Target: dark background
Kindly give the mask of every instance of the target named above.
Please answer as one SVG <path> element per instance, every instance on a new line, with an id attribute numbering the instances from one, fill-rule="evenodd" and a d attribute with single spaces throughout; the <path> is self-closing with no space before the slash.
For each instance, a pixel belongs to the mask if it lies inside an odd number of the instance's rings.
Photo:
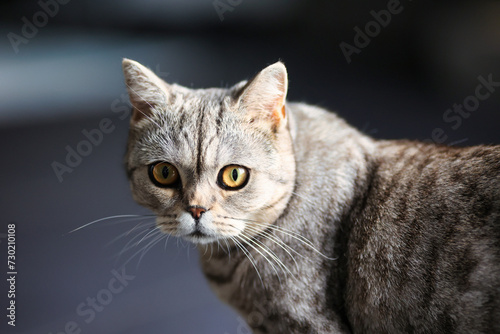
<path id="1" fill-rule="evenodd" d="M 154 246 L 141 258 L 141 251 L 153 240 L 146 229 L 154 223 L 152 219 L 110 219 L 72 233 L 73 229 L 95 220 L 116 215 L 149 214 L 132 200 L 122 165 L 128 122 L 122 116 L 127 107 L 120 60 L 126 56 L 147 65 L 166 80 L 192 87 L 227 86 L 249 77 L 267 65 L 281 59 L 288 68 L 290 81 L 288 99 L 321 105 L 335 111 L 356 127 L 378 138 L 430 139 L 435 128 L 440 128 L 445 144 L 464 145 L 500 143 L 499 120 L 500 86 L 454 129 L 442 118 L 445 111 L 474 94 L 480 76 L 500 83 L 500 4 L 496 1 L 400 1 L 400 10 L 348 63 L 339 45 L 343 42 L 354 45 L 355 27 L 362 29 L 375 18 L 371 13 L 387 9 L 388 1 L 223 0 L 215 1 L 146 0 L 104 1 L 78 0 L 9 1 L 0 4 L 0 188 L 0 207 L 2 215 L 0 230 L 0 277 L 7 277 L 7 224 L 16 223 L 16 328 L 7 326 L 8 287 L 4 278 L 0 283 L 0 333 L 80 333 L 208 333 L 233 334 L 246 333 L 237 314 L 217 300 L 202 277 L 194 247 L 171 238 Z M 58 178 L 53 168 L 54 162 L 65 164 L 67 149 L 76 149 L 85 138 L 83 131 L 93 131 L 107 117 L 112 126 L 71 171 Z M 99 298 L 106 303 L 93 319 L 76 311 L 89 298 Z M 126 272 L 130 279 L 120 292 L 110 294 L 109 284 L 114 278 L 113 270 Z M 28 28 L 26 22 L 38 24 L 37 31 Z M 11 41 L 23 39 L 17 46 Z"/>

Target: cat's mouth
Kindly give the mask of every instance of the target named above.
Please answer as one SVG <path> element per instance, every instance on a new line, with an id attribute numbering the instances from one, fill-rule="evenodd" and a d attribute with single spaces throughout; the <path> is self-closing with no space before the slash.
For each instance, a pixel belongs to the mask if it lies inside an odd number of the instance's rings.
<path id="1" fill-rule="evenodd" d="M 218 239 L 217 238 L 217 237 L 212 234 L 210 230 L 209 230 L 201 224 L 197 223 L 193 228 L 192 231 L 190 231 L 186 234 L 182 236 L 185 239 L 191 242 L 196 243 L 203 244 L 212 242 Z"/>
<path id="2" fill-rule="evenodd" d="M 201 244 L 205 244 L 213 242 L 217 240 L 218 238 L 208 234 L 204 233 L 199 230 L 195 230 L 195 231 L 183 236 L 184 239 L 193 243 Z"/>
<path id="3" fill-rule="evenodd" d="M 232 224 L 225 223 L 221 221 L 214 221 L 211 212 L 206 212 L 198 219 L 194 219 L 191 214 L 183 212 L 174 219 L 172 216 L 158 216 L 157 220 L 157 224 L 160 228 L 162 232 L 178 237 L 195 244 L 206 244 L 229 238 L 238 234 L 239 230 Z"/>
<path id="4" fill-rule="evenodd" d="M 195 230 L 195 231 L 187 235 L 190 237 L 195 238 L 200 238 L 207 237 L 208 235 L 204 233 L 199 230 Z"/>

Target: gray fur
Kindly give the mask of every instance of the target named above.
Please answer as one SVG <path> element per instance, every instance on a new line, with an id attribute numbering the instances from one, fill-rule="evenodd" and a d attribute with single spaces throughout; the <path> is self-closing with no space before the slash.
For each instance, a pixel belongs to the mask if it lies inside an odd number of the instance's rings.
<path id="1" fill-rule="evenodd" d="M 269 66 L 250 81 L 240 83 L 229 89 L 193 90 L 165 83 L 138 63 L 124 59 L 125 78 L 134 108 L 126 159 L 134 199 L 158 214 L 157 225 L 163 232 L 182 237 L 199 245 L 202 268 L 215 293 L 243 316 L 255 333 L 500 333 L 500 146 L 454 148 L 407 141 L 377 141 L 360 133 L 334 114 L 313 106 L 285 102 L 287 86 L 286 70 L 281 63 Z M 159 188 L 148 179 L 148 165 L 164 160 L 178 168 L 182 183 L 181 188 Z M 224 190 L 217 183 L 217 176 L 222 167 L 235 164 L 250 168 L 250 180 L 242 190 Z M 189 214 L 188 207 L 201 206 L 208 210 L 197 221 Z"/>

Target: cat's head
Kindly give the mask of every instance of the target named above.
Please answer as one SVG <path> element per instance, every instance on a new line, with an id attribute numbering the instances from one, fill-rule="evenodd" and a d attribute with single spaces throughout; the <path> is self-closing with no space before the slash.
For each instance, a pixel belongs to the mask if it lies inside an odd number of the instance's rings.
<path id="1" fill-rule="evenodd" d="M 125 79 L 133 109 L 126 158 L 126 165 L 134 198 L 139 203 L 153 210 L 157 216 L 157 224 L 163 232 L 182 237 L 190 241 L 203 244 L 223 239 L 240 238 L 250 238 L 266 228 L 278 218 L 285 208 L 293 190 L 295 178 L 295 164 L 285 102 L 288 83 L 286 69 L 280 61 L 267 67 L 248 82 L 242 82 L 228 89 L 189 89 L 178 85 L 166 83 L 145 67 L 134 61 L 124 59 L 123 64 Z"/>

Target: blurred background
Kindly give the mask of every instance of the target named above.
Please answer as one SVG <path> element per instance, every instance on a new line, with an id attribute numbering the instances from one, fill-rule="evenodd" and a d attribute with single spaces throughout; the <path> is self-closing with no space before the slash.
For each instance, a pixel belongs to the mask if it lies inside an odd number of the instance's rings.
<path id="1" fill-rule="evenodd" d="M 247 333 L 238 315 L 217 300 L 202 277 L 194 247 L 173 239 L 151 247 L 150 218 L 118 218 L 102 221 L 73 233 L 68 232 L 97 219 L 119 215 L 150 214 L 132 201 L 122 164 L 128 125 L 128 105 L 121 69 L 121 59 L 127 57 L 145 64 L 167 81 L 191 87 L 228 86 L 248 78 L 269 64 L 282 59 L 289 70 L 289 100 L 303 101 L 329 108 L 358 128 L 377 138 L 406 138 L 433 141 L 451 145 L 500 144 L 500 3 L 496 1 L 402 1 L 208 0 L 130 0 L 114 1 L 66 0 L 10 1 L 0 3 L 0 98 L 0 207 L 2 215 L 0 230 L 0 267 L 7 276 L 7 224 L 16 225 L 16 327 L 7 326 L 8 286 L 4 278 L 0 283 L 1 333 L 51 334 L 68 333 L 149 333 Z"/>

